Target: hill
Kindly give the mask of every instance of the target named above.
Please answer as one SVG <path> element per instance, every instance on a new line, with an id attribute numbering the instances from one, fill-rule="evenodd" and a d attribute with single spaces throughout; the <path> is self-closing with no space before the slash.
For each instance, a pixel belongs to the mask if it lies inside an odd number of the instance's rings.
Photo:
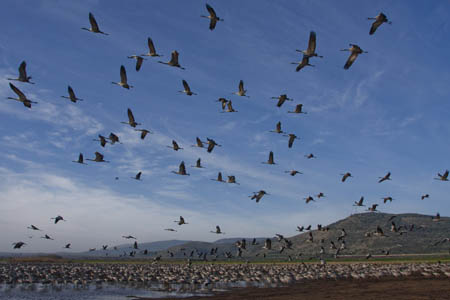
<path id="1" fill-rule="evenodd" d="M 265 256 L 272 258 L 285 258 L 289 255 L 293 258 L 318 257 L 322 246 L 324 250 L 323 256 L 328 257 L 334 256 L 336 250 L 331 248 L 332 241 L 338 249 L 344 240 L 345 247 L 338 255 L 351 255 L 382 254 L 388 251 L 392 254 L 417 254 L 448 253 L 450 246 L 449 242 L 433 245 L 440 240 L 450 237 L 450 218 L 442 216 L 439 222 L 433 221 L 431 216 L 416 214 L 400 214 L 396 215 L 383 213 L 363 213 L 352 215 L 344 219 L 322 227 L 322 230 L 310 230 L 314 241 L 310 241 L 309 231 L 290 237 L 285 237 L 293 243 L 291 249 L 286 249 L 280 254 L 281 246 L 285 244 L 272 237 L 272 247 L 270 251 L 263 248 L 265 238 L 258 238 L 258 245 L 251 245 L 251 239 L 247 239 L 247 245 L 246 250 L 242 252 L 242 257 L 248 259 Z M 207 258 L 215 258 L 210 253 L 212 248 L 217 248 L 218 259 L 224 259 L 224 252 L 230 252 L 235 256 L 237 252 L 235 242 L 241 238 L 234 239 L 222 239 L 213 243 L 199 242 L 191 242 L 171 247 L 166 251 L 158 253 L 164 258 L 170 257 L 168 251 L 172 252 L 175 258 L 184 258 L 189 257 L 191 252 L 194 251 L 193 258 L 198 258 L 200 254 L 208 253 Z M 337 240 L 342 234 L 342 228 L 347 234 L 341 241 Z M 384 234 L 376 235 L 377 227 L 381 228 Z M 397 231 L 391 231 L 392 221 L 396 225 Z"/>

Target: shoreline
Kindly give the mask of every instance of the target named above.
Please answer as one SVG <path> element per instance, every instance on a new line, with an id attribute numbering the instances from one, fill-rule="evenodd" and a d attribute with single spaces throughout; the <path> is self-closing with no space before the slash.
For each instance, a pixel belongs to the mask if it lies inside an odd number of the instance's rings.
<path id="1" fill-rule="evenodd" d="M 434 299 L 445 300 L 450 298 L 450 278 L 441 277 L 439 278 L 429 278 L 422 276 L 413 275 L 406 277 L 386 277 L 375 279 L 322 279 L 297 282 L 283 287 L 271 288 L 257 287 L 235 288 L 222 292 L 213 292 L 211 296 L 194 296 L 181 299 L 198 300 L 205 299 L 212 300 L 257 299 L 276 300 L 299 299 L 306 300 L 321 299 L 344 300 L 355 299 L 353 300 L 368 299 L 378 300 L 382 297 L 388 297 L 398 300 L 411 300 Z M 179 299 L 181 298 L 135 298 L 142 300 L 160 300 Z"/>

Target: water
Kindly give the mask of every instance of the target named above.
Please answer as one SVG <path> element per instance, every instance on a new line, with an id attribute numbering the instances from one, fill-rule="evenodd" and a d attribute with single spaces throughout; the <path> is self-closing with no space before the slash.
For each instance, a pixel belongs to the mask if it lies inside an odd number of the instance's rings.
<path id="1" fill-rule="evenodd" d="M 179 287 L 168 291 L 164 291 L 162 286 L 155 286 L 150 289 L 116 285 L 88 285 L 84 286 L 64 285 L 25 284 L 24 284 L 19 284 L 15 285 L 0 285 L 0 300 L 126 300 L 133 299 L 126 296 L 135 296 L 153 298 L 174 297 L 178 297 L 182 298 L 196 295 L 199 296 L 205 296 L 210 295 L 208 290 L 202 291 L 195 291 L 187 292 Z"/>

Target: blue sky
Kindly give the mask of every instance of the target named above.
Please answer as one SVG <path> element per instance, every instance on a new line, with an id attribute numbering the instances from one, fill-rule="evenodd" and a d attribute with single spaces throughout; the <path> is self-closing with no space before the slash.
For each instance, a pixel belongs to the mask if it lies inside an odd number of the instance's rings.
<path id="1" fill-rule="evenodd" d="M 0 100 L 0 224 L 3 229 L 0 251 L 10 251 L 11 243 L 22 240 L 30 244 L 23 251 L 59 251 L 65 243 L 72 243 L 73 251 L 122 243 L 121 235 L 133 234 L 142 242 L 166 239 L 190 239 L 212 241 L 218 237 L 208 232 L 218 224 L 228 236 L 271 236 L 277 233 L 293 236 L 297 225 L 328 224 L 355 212 L 352 203 L 364 195 L 366 204 L 382 203 L 381 197 L 392 196 L 395 200 L 379 207 L 382 212 L 436 214 L 449 215 L 448 183 L 433 180 L 437 173 L 449 168 L 450 105 L 449 98 L 450 3 L 446 1 L 421 2 L 399 1 L 209 1 L 223 21 L 211 33 L 207 20 L 199 16 L 207 13 L 204 1 L 6 1 L 6 9 L 0 11 L 0 23 L 4 29 L 0 34 L 0 98 L 13 96 L 6 78 L 16 76 L 21 60 L 27 61 L 27 70 L 37 84 L 15 83 L 29 98 L 40 102 L 30 110 L 13 101 Z M 311 59 L 313 66 L 297 72 L 291 63 L 302 59 L 295 49 L 306 49 L 310 30 L 317 32 L 317 52 L 325 57 Z M 138 73 L 134 69 L 135 62 L 126 56 L 147 52 L 147 37 L 153 38 L 157 51 L 165 57 L 147 59 Z M 138 133 L 119 122 L 126 121 L 127 107 L 133 110 L 136 120 L 156 133 L 141 141 Z M 349 70 L 342 69 L 349 53 L 338 51 L 353 42 L 370 53 L 360 55 Z M 222 146 L 211 153 L 191 147 L 197 136 L 214 138 Z M 93 158 L 95 150 L 103 153 L 110 164 L 89 163 L 86 167 L 72 163 L 81 151 L 86 158 Z M 383 24 L 372 37 L 368 33 L 372 22 L 366 18 L 376 16 L 382 10 L 394 24 Z M 107 136 L 111 132 L 117 133 L 123 145 L 107 145 L 104 150 L 93 140 L 100 134 Z M 300 137 L 290 150 L 287 146 L 287 138 L 270 132 L 280 120 L 284 129 Z M 131 91 L 112 85 L 110 81 L 118 81 L 120 65 L 126 66 Z M 107 37 L 79 29 L 89 26 L 88 12 L 93 13 Z M 218 97 L 231 98 L 238 113 L 221 114 Z M 168 60 L 173 50 L 178 50 L 183 70 L 156 63 Z M 225 175 L 235 175 L 240 186 L 211 181 L 219 170 Z M 67 85 L 72 86 L 77 96 L 85 100 L 75 104 L 59 96 L 67 94 Z M 295 100 L 277 108 L 271 97 L 285 93 Z M 261 188 L 270 193 L 257 204 L 246 197 Z M 183 215 L 189 224 L 172 233 L 162 229 L 178 226 L 172 221 Z M 32 223 L 53 237 L 55 241 L 39 239 L 40 234 L 26 229 Z M 186 79 L 197 96 L 180 95 L 182 78 Z M 245 83 L 249 99 L 233 95 L 241 78 Z M 191 176 L 178 176 L 172 173 L 183 159 Z M 327 197 L 305 205 L 303 198 L 321 192 Z M 300 102 L 308 115 L 287 114 Z M 173 138 L 185 149 L 176 152 L 166 147 Z M 274 151 L 277 165 L 263 165 L 270 151 Z M 69 221 L 54 226 L 49 219 L 59 214 Z M 392 181 L 377 184 L 377 178 L 392 172 Z M 206 169 L 201 170 L 190 168 L 200 156 Z M 292 177 L 283 171 L 297 168 L 305 174 Z M 355 176 L 342 184 L 340 174 L 349 171 Z M 141 183 L 130 179 L 139 171 L 143 172 Z M 303 156 L 313 152 L 318 159 L 308 160 Z M 420 201 L 420 195 L 430 193 L 430 199 Z"/>

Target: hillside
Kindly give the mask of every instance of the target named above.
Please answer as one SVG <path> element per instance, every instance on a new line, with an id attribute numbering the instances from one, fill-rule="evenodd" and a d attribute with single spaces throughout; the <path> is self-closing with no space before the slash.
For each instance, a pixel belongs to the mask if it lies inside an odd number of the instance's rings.
<path id="1" fill-rule="evenodd" d="M 306 232 L 286 238 L 293 242 L 292 249 L 286 249 L 282 254 L 278 253 L 282 245 L 277 239 L 272 238 L 272 250 L 263 250 L 264 239 L 259 239 L 259 245 L 251 245 L 251 239 L 247 239 L 247 250 L 242 252 L 242 257 L 249 258 L 261 257 L 265 254 L 272 258 L 285 258 L 289 255 L 293 258 L 299 258 L 318 257 L 322 245 L 325 251 L 324 257 L 333 257 L 336 250 L 330 249 L 331 241 L 335 243 L 336 247 L 340 247 L 342 242 L 337 240 L 341 233 L 341 229 L 345 229 L 347 234 L 344 239 L 346 246 L 344 250 L 340 251 L 340 255 L 351 255 L 382 254 L 382 251 L 388 251 L 392 254 L 416 254 L 439 253 L 448 253 L 450 246 L 449 242 L 444 243 L 434 246 L 436 242 L 450 236 L 450 217 L 444 217 L 438 222 L 432 221 L 432 216 L 416 214 L 401 214 L 397 215 L 381 213 L 363 213 L 353 215 L 341 220 L 323 227 L 329 230 L 312 230 L 313 241 L 308 241 L 310 233 Z M 210 253 L 211 249 L 217 247 L 219 259 L 224 259 L 224 252 L 230 252 L 235 256 L 238 248 L 233 244 L 239 239 L 223 239 L 213 243 L 199 242 L 191 242 L 167 249 L 173 253 L 175 258 L 184 258 L 189 257 L 191 251 L 195 250 L 193 258 L 198 258 L 197 253 Z M 378 236 L 374 234 L 378 225 L 383 231 L 385 236 Z M 391 232 L 391 221 L 400 229 L 396 232 Z M 168 251 L 158 253 L 164 258 L 169 257 Z M 366 233 L 371 233 L 370 237 L 366 237 Z M 208 255 L 209 259 L 214 257 Z M 393 217 L 392 221 L 388 220 Z"/>

